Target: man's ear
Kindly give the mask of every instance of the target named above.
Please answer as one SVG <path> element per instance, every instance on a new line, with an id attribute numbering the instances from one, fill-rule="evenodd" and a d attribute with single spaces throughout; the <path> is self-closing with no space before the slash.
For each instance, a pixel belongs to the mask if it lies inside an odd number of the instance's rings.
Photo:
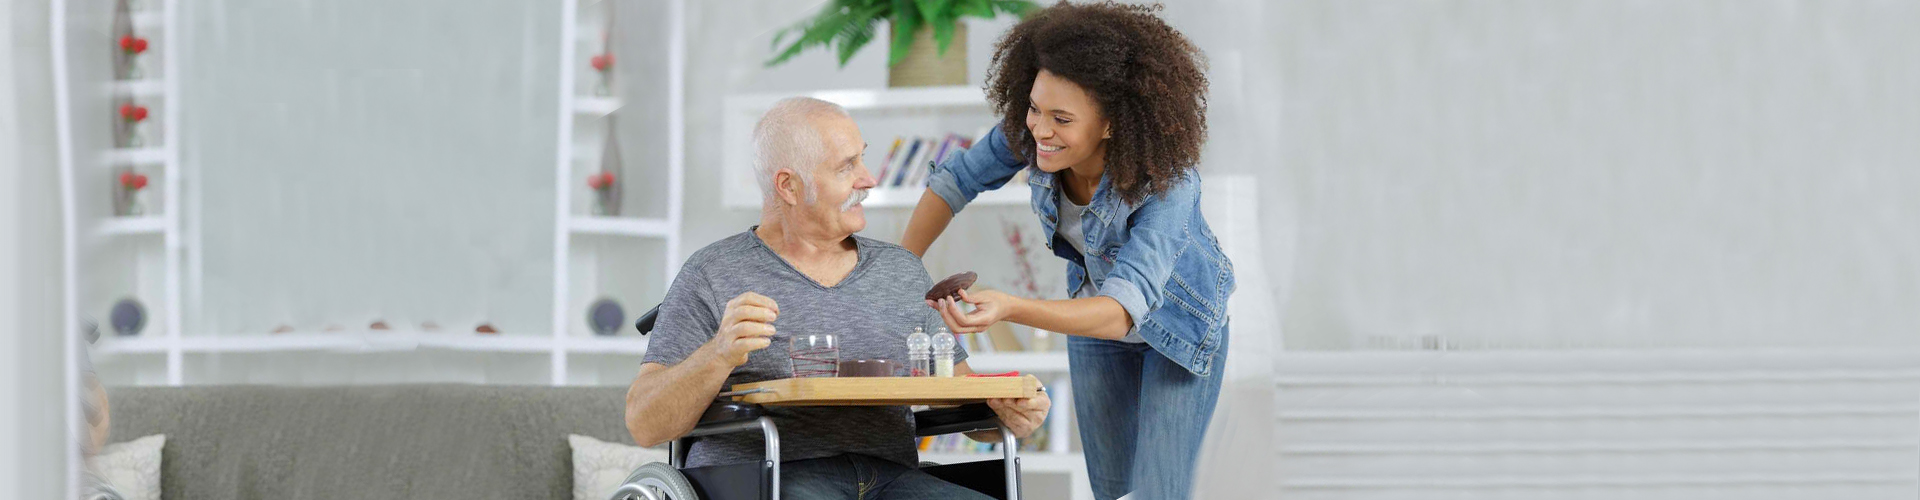
<path id="1" fill-rule="evenodd" d="M 790 206 L 798 206 L 803 198 L 804 183 L 793 170 L 782 168 L 776 172 L 774 182 L 776 195 Z"/>

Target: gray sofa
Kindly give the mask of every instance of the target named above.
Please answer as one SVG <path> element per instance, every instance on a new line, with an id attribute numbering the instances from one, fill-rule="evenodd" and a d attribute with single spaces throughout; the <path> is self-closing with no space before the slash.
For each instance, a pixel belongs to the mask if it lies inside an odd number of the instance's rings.
<path id="1" fill-rule="evenodd" d="M 622 421 L 625 387 L 595 388 L 455 385 L 448 384 L 340 387 L 218 386 L 187 387 L 131 387 L 110 389 L 114 443 L 154 434 L 166 434 L 162 465 L 162 497 L 171 500 L 232 499 L 570 499 L 573 469 L 567 434 L 579 434 L 614 443 L 632 443 Z"/>

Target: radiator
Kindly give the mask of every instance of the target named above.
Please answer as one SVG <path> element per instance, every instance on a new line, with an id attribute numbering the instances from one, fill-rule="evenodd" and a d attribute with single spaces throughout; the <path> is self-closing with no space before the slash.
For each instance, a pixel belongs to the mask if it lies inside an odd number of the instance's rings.
<path id="1" fill-rule="evenodd" d="M 1281 498 L 1326 500 L 1451 499 L 1920 499 L 1920 350 L 1782 350 L 1283 351 L 1276 361 L 1276 476 Z"/>

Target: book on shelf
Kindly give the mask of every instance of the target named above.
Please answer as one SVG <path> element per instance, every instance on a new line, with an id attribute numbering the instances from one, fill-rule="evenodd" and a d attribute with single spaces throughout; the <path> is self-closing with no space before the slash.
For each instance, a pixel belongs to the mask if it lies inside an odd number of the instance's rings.
<path id="1" fill-rule="evenodd" d="M 923 187 L 932 174 L 935 165 L 953 154 L 970 147 L 974 142 L 957 134 L 948 134 L 940 138 L 914 137 L 896 137 L 883 162 L 877 178 L 881 188 Z"/>
<path id="2" fill-rule="evenodd" d="M 905 137 L 895 137 L 892 142 L 887 154 L 881 164 L 881 170 L 875 177 L 878 179 L 883 180 L 887 178 L 892 169 L 891 163 L 902 147 L 905 141 Z"/>

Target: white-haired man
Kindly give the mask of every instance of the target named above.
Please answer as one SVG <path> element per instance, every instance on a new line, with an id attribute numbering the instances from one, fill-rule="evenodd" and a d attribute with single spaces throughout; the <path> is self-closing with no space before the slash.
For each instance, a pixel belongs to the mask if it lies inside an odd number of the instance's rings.
<path id="1" fill-rule="evenodd" d="M 686 434 L 724 386 L 793 376 L 785 338 L 790 334 L 833 333 L 839 337 L 841 359 L 890 359 L 905 363 L 905 335 L 918 326 L 930 332 L 945 322 L 923 302 L 932 281 L 918 257 L 899 246 L 854 235 L 867 224 L 860 203 L 876 182 L 862 160 L 865 145 L 853 120 L 837 105 L 808 97 L 779 101 L 754 128 L 755 170 L 764 197 L 760 225 L 696 251 L 680 270 L 663 303 L 643 364 L 627 395 L 626 423 L 636 443 L 653 446 Z M 986 498 L 978 493 L 918 471 L 912 414 L 904 407 L 801 407 L 766 409 L 780 429 L 782 498 Z M 690 449 L 687 465 L 694 467 L 760 461 L 764 449 L 757 434 L 702 437 Z M 1043 392 L 1027 398 L 990 401 L 990 405 L 1015 434 L 1024 438 L 1040 425 L 1051 404 Z M 955 355 L 957 374 L 970 373 L 963 349 Z M 998 443 L 998 436 L 990 432 L 975 439 Z"/>

